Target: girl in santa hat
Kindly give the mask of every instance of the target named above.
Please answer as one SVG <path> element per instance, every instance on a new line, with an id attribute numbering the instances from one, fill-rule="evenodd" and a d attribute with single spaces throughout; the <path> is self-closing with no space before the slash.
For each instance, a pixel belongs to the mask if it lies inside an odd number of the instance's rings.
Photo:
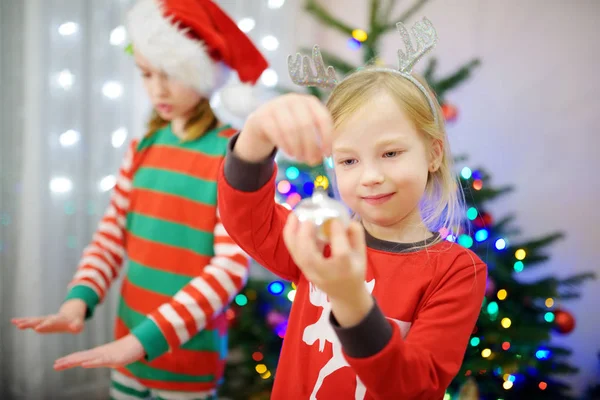
<path id="1" fill-rule="evenodd" d="M 227 346 L 227 321 L 224 310 L 246 282 L 248 270 L 247 256 L 231 239 L 221 223 L 217 207 L 216 180 L 229 138 L 235 130 L 220 123 L 210 107 L 209 98 L 225 84 L 229 71 L 235 71 L 245 89 L 228 90 L 236 96 L 235 102 L 222 99 L 232 112 L 239 115 L 249 111 L 254 103 L 241 95 L 249 92 L 268 64 L 249 39 L 217 5 L 209 0 L 139 0 L 127 16 L 135 61 L 141 72 L 145 88 L 154 107 L 147 134 L 141 139 L 132 142 L 121 166 L 110 204 L 90 245 L 86 248 L 64 303 L 57 314 L 35 318 L 17 318 L 12 321 L 19 329 L 32 329 L 40 333 L 80 333 L 122 268 L 124 257 L 128 258 L 128 269 L 122 285 L 115 330 L 115 341 L 96 348 L 72 354 L 55 361 L 54 369 L 113 367 L 111 394 L 112 399 L 154 398 L 167 399 L 201 399 L 214 397 L 218 383 L 222 380 Z"/>

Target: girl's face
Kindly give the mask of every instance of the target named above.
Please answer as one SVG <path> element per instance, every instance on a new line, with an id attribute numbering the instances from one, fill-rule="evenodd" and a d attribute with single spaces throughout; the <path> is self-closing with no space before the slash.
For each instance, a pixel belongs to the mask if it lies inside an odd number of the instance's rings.
<path id="1" fill-rule="evenodd" d="M 343 201 L 360 216 L 366 227 L 401 229 L 410 226 L 422 226 L 419 204 L 426 187 L 430 162 L 428 147 L 425 141 L 414 125 L 405 115 L 391 96 L 384 92 L 377 95 L 336 129 L 333 142 L 332 151 L 338 189 Z"/>
<path id="2" fill-rule="evenodd" d="M 135 61 L 142 74 L 144 86 L 152 104 L 159 116 L 164 120 L 171 121 L 174 119 L 187 117 L 193 111 L 203 97 L 196 90 L 180 82 L 170 78 L 164 72 L 153 67 L 142 54 L 138 52 L 134 52 Z"/>

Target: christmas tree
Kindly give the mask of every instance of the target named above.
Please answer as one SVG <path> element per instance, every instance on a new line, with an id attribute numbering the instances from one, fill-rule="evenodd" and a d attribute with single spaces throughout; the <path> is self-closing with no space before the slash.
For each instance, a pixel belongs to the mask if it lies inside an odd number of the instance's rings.
<path id="1" fill-rule="evenodd" d="M 588 387 L 588 389 L 586 393 L 585 400 L 600 400 L 600 351 L 598 354 L 598 361 L 599 359 L 597 375 L 598 374 L 596 381 L 593 385 L 593 386 Z"/>
<path id="2" fill-rule="evenodd" d="M 496 220 L 486 208 L 488 202 L 510 192 L 511 187 L 494 188 L 487 173 L 482 168 L 468 168 L 465 158 L 457 158 L 459 181 L 466 195 L 465 224 L 460 228 L 458 236 L 445 234 L 446 238 L 474 251 L 489 265 L 488 288 L 479 319 L 467 350 L 462 368 L 445 395 L 447 399 L 569 399 L 568 385 L 556 380 L 555 375 L 574 373 L 578 370 L 567 363 L 568 349 L 552 346 L 549 342 L 553 332 L 569 333 L 576 323 L 570 313 L 559 306 L 559 301 L 578 297 L 577 287 L 593 274 L 576 275 L 562 280 L 549 277 L 526 283 L 519 280 L 519 272 L 540 265 L 549 258 L 544 249 L 563 236 L 555 232 L 539 239 L 520 241 L 511 216 Z M 268 399 L 287 322 L 287 317 L 295 291 L 293 285 L 276 279 L 253 278 L 228 312 L 233 323 L 230 335 L 230 352 L 222 394 L 231 399 Z M 306 0 L 305 10 L 325 25 L 346 35 L 351 48 L 362 52 L 364 64 L 384 64 L 377 56 L 381 38 L 387 34 L 396 34 L 396 22 L 405 22 L 416 14 L 428 0 L 418 0 L 399 16 L 391 17 L 397 0 L 371 0 L 369 7 L 369 27 L 365 30 L 353 27 L 336 18 L 316 0 Z M 331 165 L 308 166 L 278 155 L 277 201 L 291 209 L 302 199 L 311 196 L 315 186 L 324 187 L 333 195 L 327 172 L 331 170 Z M 457 108 L 446 101 L 446 94 L 467 79 L 480 62 L 475 58 L 451 74 L 443 77 L 436 77 L 437 60 L 432 58 L 422 73 L 434 91 L 442 107 L 446 123 L 452 123 L 458 116 Z M 324 61 L 342 75 L 355 71 L 358 67 L 321 48 Z M 317 88 L 308 88 L 310 92 L 324 101 L 328 94 Z M 311 49 L 301 49 L 302 54 L 310 54 Z"/>

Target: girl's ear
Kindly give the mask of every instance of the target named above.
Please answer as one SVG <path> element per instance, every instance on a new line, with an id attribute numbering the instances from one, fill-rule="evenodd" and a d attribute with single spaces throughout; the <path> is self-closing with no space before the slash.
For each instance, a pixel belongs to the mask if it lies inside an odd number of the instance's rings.
<path id="1" fill-rule="evenodd" d="M 443 147 L 443 143 L 440 139 L 435 139 L 432 143 L 430 150 L 429 172 L 435 172 L 439 169 L 443 159 L 444 151 Z"/>

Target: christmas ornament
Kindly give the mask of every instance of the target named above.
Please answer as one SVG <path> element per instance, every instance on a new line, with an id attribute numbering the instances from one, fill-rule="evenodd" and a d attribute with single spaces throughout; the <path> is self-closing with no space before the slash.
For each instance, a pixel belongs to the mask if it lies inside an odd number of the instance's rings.
<path id="1" fill-rule="evenodd" d="M 474 378 L 469 377 L 466 381 L 462 386 L 459 392 L 458 400 L 479 400 L 479 392 L 477 384 Z"/>
<path id="2" fill-rule="evenodd" d="M 317 235 L 318 239 L 326 243 L 330 241 L 331 231 L 331 222 L 336 219 L 346 226 L 349 225 L 351 219 L 347 208 L 340 202 L 330 198 L 322 187 L 317 187 L 310 198 L 305 198 L 294 208 L 294 212 L 300 221 L 310 221 L 316 225 L 317 229 Z"/>
<path id="3" fill-rule="evenodd" d="M 573 315 L 567 311 L 558 309 L 554 311 L 555 319 L 555 330 L 562 334 L 566 334 L 570 333 L 574 330 L 576 323 L 575 319 Z"/>
<path id="4" fill-rule="evenodd" d="M 441 106 L 441 107 L 444 118 L 446 122 L 453 122 L 457 117 L 458 113 L 458 109 L 454 106 L 450 104 L 446 103 Z"/>
<path id="5" fill-rule="evenodd" d="M 479 229 L 491 226 L 493 222 L 493 220 L 490 214 L 485 212 L 482 212 L 478 217 L 473 220 L 473 226 Z"/>

